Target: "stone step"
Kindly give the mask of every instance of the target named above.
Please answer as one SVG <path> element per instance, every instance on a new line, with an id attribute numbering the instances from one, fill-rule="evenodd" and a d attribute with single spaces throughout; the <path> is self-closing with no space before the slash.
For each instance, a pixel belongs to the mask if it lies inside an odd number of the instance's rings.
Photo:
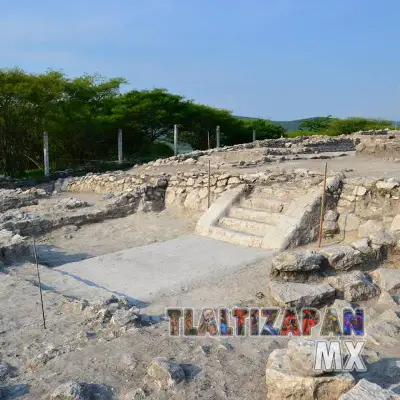
<path id="1" fill-rule="evenodd" d="M 241 232 L 236 231 L 231 229 L 214 226 L 210 230 L 210 234 L 209 236 L 215 239 L 224 241 L 239 245 L 250 247 L 261 248 L 263 240 L 263 236 L 257 235 L 248 234 Z"/>
<path id="2" fill-rule="evenodd" d="M 266 223 L 255 221 L 245 219 L 241 219 L 228 217 L 224 217 L 220 219 L 219 224 L 220 227 L 226 228 L 241 232 L 252 234 L 264 235 L 267 231 L 272 225 Z"/>
<path id="3" fill-rule="evenodd" d="M 248 198 L 244 198 L 240 201 L 240 205 L 247 208 L 262 210 L 266 210 L 275 212 L 279 213 L 283 211 L 284 207 L 290 203 L 279 199 L 268 197 L 261 197 L 250 195 Z"/>
<path id="4" fill-rule="evenodd" d="M 269 224 L 274 225 L 276 224 L 279 218 L 280 214 L 271 211 L 267 211 L 235 206 L 229 210 L 228 216 L 234 218 L 244 219 L 254 221 L 261 222 Z"/>

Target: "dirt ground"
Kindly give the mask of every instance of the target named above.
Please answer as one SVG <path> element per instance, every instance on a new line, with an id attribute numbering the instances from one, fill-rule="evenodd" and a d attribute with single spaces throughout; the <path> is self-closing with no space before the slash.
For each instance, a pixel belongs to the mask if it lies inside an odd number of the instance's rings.
<path id="1" fill-rule="evenodd" d="M 38 252 L 41 262 L 51 266 L 56 266 L 71 262 L 115 252 L 133 247 L 137 247 L 173 239 L 193 232 L 198 219 L 202 212 L 191 212 L 169 208 L 159 212 L 138 213 L 122 218 L 107 220 L 96 224 L 84 225 L 74 232 L 64 227 L 42 237 L 38 242 Z M 79 193 L 72 196 L 79 198 Z"/>
<path id="2" fill-rule="evenodd" d="M 62 295 L 51 290 L 43 290 L 47 328 L 43 330 L 38 287 L 23 279 L 24 265 L 19 265 L 19 277 L 13 276 L 11 269 L 8 274 L 0 273 L 0 323 L 5 329 L 0 330 L 0 361 L 9 363 L 16 368 L 15 377 L 10 377 L 3 389 L 3 398 L 45 399 L 58 385 L 71 380 L 82 381 L 105 386 L 100 388 L 116 398 L 121 398 L 132 390 L 142 388 L 147 394 L 146 399 L 216 399 L 251 400 L 266 399 L 265 368 L 268 356 L 273 349 L 285 347 L 288 339 L 279 337 L 241 338 L 173 338 L 168 335 L 168 321 L 158 322 L 152 325 L 133 327 L 124 331 L 90 318 L 82 311 L 71 309 Z M 255 294 L 264 290 L 268 281 L 269 261 L 259 261 L 231 274 L 221 275 L 218 279 L 206 281 L 181 293 L 156 300 L 141 312 L 153 316 L 165 316 L 165 307 L 191 306 L 198 310 L 205 307 L 266 306 L 264 298 Z M 165 391 L 159 389 L 145 376 L 152 359 L 163 356 L 182 364 L 186 375 L 185 381 Z M 368 345 L 368 350 L 376 359 L 383 357 L 400 357 L 400 347 L 388 344 L 379 346 Z M 385 377 L 375 373 L 380 362 L 371 363 L 370 371 L 374 371 L 376 383 Z"/>

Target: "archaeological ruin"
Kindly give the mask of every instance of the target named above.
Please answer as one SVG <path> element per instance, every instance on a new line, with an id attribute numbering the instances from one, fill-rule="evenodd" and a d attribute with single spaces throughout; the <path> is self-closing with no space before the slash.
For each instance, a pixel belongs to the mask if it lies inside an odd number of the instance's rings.
<path id="1" fill-rule="evenodd" d="M 0 180 L 0 341 L 0 398 L 55 399 L 284 399 L 400 399 L 400 131 L 364 131 L 336 137 L 314 136 L 265 140 L 231 146 L 187 153 L 139 165 L 127 170 L 82 175 L 59 171 L 53 178 L 42 182 L 15 180 L 3 176 Z M 364 337 L 355 339 L 365 341 L 362 357 L 367 371 L 324 371 L 317 373 L 313 367 L 317 334 L 304 339 L 293 335 L 249 337 L 170 337 L 167 307 L 195 308 L 232 308 L 273 307 L 290 308 L 299 313 L 302 308 L 315 308 L 323 315 L 332 307 L 364 310 Z M 275 327 L 283 326 L 281 317 Z M 40 288 L 44 306 L 42 314 Z"/>

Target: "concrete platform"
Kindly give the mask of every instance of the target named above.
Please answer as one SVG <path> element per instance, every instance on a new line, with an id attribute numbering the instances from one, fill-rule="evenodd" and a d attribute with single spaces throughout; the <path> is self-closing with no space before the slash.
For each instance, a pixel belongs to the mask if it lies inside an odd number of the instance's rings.
<path id="1" fill-rule="evenodd" d="M 204 237 L 189 235 L 168 241 L 130 249 L 63 265 L 54 269 L 90 286 L 96 286 L 142 302 L 148 302 L 161 295 L 205 281 L 214 279 L 219 276 L 229 273 L 233 273 L 249 264 L 272 255 L 271 251 L 243 247 Z"/>

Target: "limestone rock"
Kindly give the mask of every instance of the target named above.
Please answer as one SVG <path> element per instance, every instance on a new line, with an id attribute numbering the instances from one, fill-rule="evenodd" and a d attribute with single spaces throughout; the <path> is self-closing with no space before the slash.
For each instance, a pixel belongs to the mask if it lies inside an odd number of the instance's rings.
<path id="1" fill-rule="evenodd" d="M 359 217 L 352 213 L 347 213 L 349 214 L 341 214 L 338 221 L 339 226 L 340 230 L 345 232 L 354 231 L 358 231 L 359 227 L 360 227 L 361 221 Z"/>
<path id="2" fill-rule="evenodd" d="M 388 390 L 394 391 L 395 393 L 399 395 L 400 393 L 400 383 L 396 383 L 391 385 L 388 387 Z M 398 159 L 397 162 L 400 162 L 400 159 Z M 398 400 L 397 398 L 396 400 Z"/>
<path id="3" fill-rule="evenodd" d="M 237 177 L 232 177 L 228 179 L 228 183 L 229 185 L 234 184 L 240 184 L 241 182 L 241 180 Z"/>
<path id="4" fill-rule="evenodd" d="M 335 289 L 327 284 L 317 284 L 315 285 L 299 283 L 282 283 L 271 281 L 268 287 L 268 293 L 272 300 L 278 305 L 284 307 L 297 307 L 297 308 L 309 306 L 314 306 L 330 300 L 334 297 Z"/>
<path id="5" fill-rule="evenodd" d="M 383 290 L 379 298 L 378 303 L 384 305 L 390 309 L 396 309 L 400 308 L 400 306 L 388 292 L 384 291 Z"/>
<path id="6" fill-rule="evenodd" d="M 306 271 L 317 270 L 322 266 L 325 259 L 321 254 L 316 253 L 308 251 L 287 251 L 281 253 L 274 257 L 272 261 L 272 267 L 279 271 L 286 271 L 291 272 L 296 271 Z"/>
<path id="7" fill-rule="evenodd" d="M 121 400 L 145 400 L 146 398 L 146 393 L 140 388 L 138 388 L 131 391 L 130 391 L 123 396 L 122 396 Z"/>
<path id="8" fill-rule="evenodd" d="M 325 221 L 331 221 L 335 222 L 337 221 L 339 216 L 337 212 L 333 210 L 329 210 L 325 213 L 324 220 Z"/>
<path id="9" fill-rule="evenodd" d="M 365 187 L 361 186 L 356 186 L 353 191 L 353 195 L 356 196 L 364 196 L 366 194 L 367 190 Z"/>
<path id="10" fill-rule="evenodd" d="M 155 358 L 151 363 L 148 369 L 147 374 L 156 381 L 159 386 L 164 389 L 168 388 L 176 384 L 185 379 L 185 375 L 184 371 L 180 365 L 165 358 Z"/>
<path id="11" fill-rule="evenodd" d="M 399 232 L 400 230 L 400 214 L 399 214 L 395 216 L 393 220 L 390 228 L 390 232 Z"/>
<path id="12" fill-rule="evenodd" d="M 400 383 L 400 358 L 389 357 L 391 358 L 381 358 L 372 364 L 368 366 L 368 375 L 379 379 L 387 383 Z"/>
<path id="13" fill-rule="evenodd" d="M 62 229 L 64 233 L 69 234 L 69 233 L 76 232 L 78 229 L 79 231 L 79 227 L 75 225 L 67 225 L 62 228 Z"/>
<path id="14" fill-rule="evenodd" d="M 378 232 L 384 232 L 384 227 L 382 223 L 382 222 L 374 220 L 368 220 L 367 222 L 361 225 L 360 225 L 358 233 L 359 238 L 369 237 L 372 234 L 374 234 Z"/>
<path id="15" fill-rule="evenodd" d="M 389 180 L 387 181 L 378 181 L 376 184 L 377 189 L 379 189 L 383 191 L 389 191 L 399 186 L 400 184 L 394 180 L 389 181 Z"/>
<path id="16" fill-rule="evenodd" d="M 348 308 L 353 308 L 353 304 L 347 300 L 335 299 L 334 303 L 330 306 L 333 308 L 341 310 L 341 309 Z"/>
<path id="17" fill-rule="evenodd" d="M 80 383 L 71 381 L 61 385 L 52 393 L 51 398 L 53 400 L 90 400 L 89 396 L 85 392 L 84 387 Z"/>
<path id="18" fill-rule="evenodd" d="M 186 159 L 184 162 L 183 160 L 183 164 L 186 164 L 193 165 L 197 163 L 197 160 L 193 158 L 190 158 Z"/>
<path id="19" fill-rule="evenodd" d="M 352 243 L 351 242 L 351 247 L 352 247 L 356 250 L 357 250 L 363 254 L 372 254 L 374 251 L 370 245 L 369 246 L 370 241 L 368 238 L 364 238 Z"/>
<path id="20" fill-rule="evenodd" d="M 332 236 L 339 232 L 339 226 L 338 222 L 334 221 L 324 221 L 323 224 L 323 231 L 325 236 Z"/>
<path id="21" fill-rule="evenodd" d="M 381 289 L 387 292 L 392 295 L 400 295 L 400 269 L 379 268 L 376 270 L 371 272 L 370 274 L 373 278 L 378 284 Z"/>
<path id="22" fill-rule="evenodd" d="M 55 390 L 51 396 L 51 400 L 90 400 L 94 399 L 99 400 L 110 400 L 114 397 L 112 388 L 101 384 L 81 382 L 76 382 L 72 381 L 64 384 L 60 386 Z"/>
<path id="23" fill-rule="evenodd" d="M 368 278 L 365 274 L 357 270 L 350 273 L 340 275 L 332 277 L 327 278 L 327 282 L 336 289 L 336 294 L 338 297 L 342 297 L 346 300 L 351 301 L 360 301 L 369 299 L 376 296 L 380 294 L 379 288 L 372 282 Z"/>
<path id="24" fill-rule="evenodd" d="M 379 320 L 375 320 L 371 322 L 365 326 L 366 338 L 374 344 L 377 345 L 385 344 L 386 345 L 398 345 L 400 341 L 400 327 L 398 323 L 391 321 L 381 319 Z"/>
<path id="25" fill-rule="evenodd" d="M 9 364 L 5 363 L 0 363 L 0 382 L 4 380 L 8 377 L 12 375 L 13 371 L 13 369 Z"/>
<path id="26" fill-rule="evenodd" d="M 345 271 L 351 269 L 360 265 L 364 262 L 364 258 L 361 252 L 358 251 L 349 246 L 334 245 L 329 247 L 323 248 L 319 250 L 328 260 L 330 266 L 337 270 L 341 270 Z"/>
<path id="27" fill-rule="evenodd" d="M 113 324 L 121 327 L 129 324 L 136 320 L 138 317 L 138 310 L 135 308 L 131 308 L 127 310 L 125 309 L 117 309 L 113 314 L 111 319 L 111 323 Z"/>
<path id="28" fill-rule="evenodd" d="M 381 319 L 396 322 L 400 322 L 399 319 L 399 317 L 397 313 L 393 311 L 388 309 L 389 310 L 385 310 L 380 316 Z"/>
<path id="29" fill-rule="evenodd" d="M 326 182 L 326 186 L 327 190 L 331 192 L 335 192 L 339 189 L 341 182 L 341 180 L 337 177 L 329 177 Z"/>
<path id="30" fill-rule="evenodd" d="M 380 386 L 365 379 L 361 379 L 351 390 L 343 394 L 339 398 L 339 400 L 394 400 L 400 400 L 400 396 L 390 390 L 383 389 Z"/>
<path id="31" fill-rule="evenodd" d="M 310 377 L 322 375 L 325 371 L 316 371 L 314 368 L 316 346 L 316 342 L 311 340 L 295 339 L 288 342 L 287 355 L 294 370 L 300 374 L 300 375 Z"/>
<path id="32" fill-rule="evenodd" d="M 28 255 L 29 253 L 29 245 L 26 237 L 20 236 L 19 234 L 15 234 L 10 230 L 4 229 L 0 229 L 0 259 L 7 259 L 11 260 L 21 256 Z"/>
<path id="33" fill-rule="evenodd" d="M 275 400 L 290 399 L 295 400 L 299 399 L 306 400 L 327 400 L 336 399 L 342 394 L 350 390 L 355 384 L 354 378 L 348 373 L 324 375 L 316 377 L 303 377 L 292 366 L 286 349 L 277 349 L 272 352 L 268 359 L 266 373 L 266 382 L 268 390 L 268 400 Z"/>
<path id="34" fill-rule="evenodd" d="M 73 197 L 71 197 L 64 199 L 60 200 L 59 204 L 58 205 L 67 209 L 73 209 L 85 207 L 88 207 L 89 205 L 87 202 Z"/>
<path id="35" fill-rule="evenodd" d="M 376 232 L 369 235 L 372 245 L 379 246 L 395 246 L 397 241 L 395 236 L 393 234 L 384 232 Z"/>

